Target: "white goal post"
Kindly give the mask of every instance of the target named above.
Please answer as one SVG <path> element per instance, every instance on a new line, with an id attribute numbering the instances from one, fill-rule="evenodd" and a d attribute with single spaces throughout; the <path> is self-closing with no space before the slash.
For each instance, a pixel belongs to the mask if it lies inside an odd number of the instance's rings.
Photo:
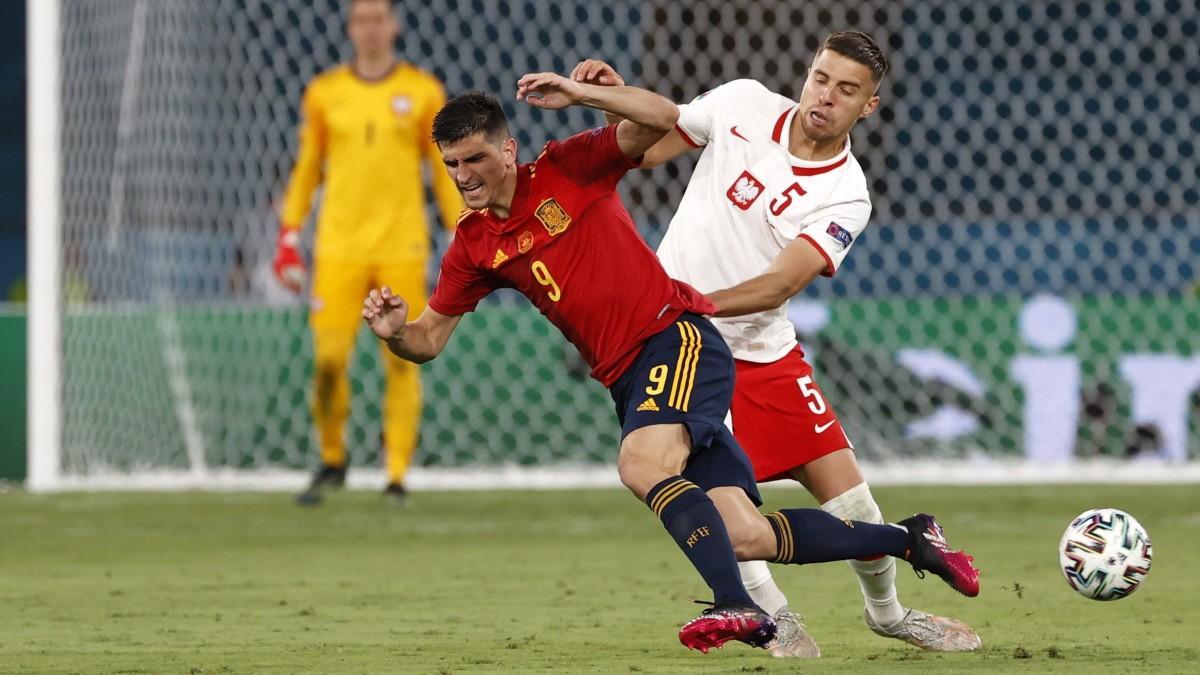
<path id="1" fill-rule="evenodd" d="M 61 425 L 61 353 L 60 234 L 61 138 L 60 115 L 61 92 L 59 0 L 30 0 L 27 4 L 27 117 L 28 133 L 27 156 L 28 179 L 27 202 L 28 224 L 28 371 L 27 386 L 28 442 L 26 487 L 36 492 L 58 487 L 60 476 Z"/>

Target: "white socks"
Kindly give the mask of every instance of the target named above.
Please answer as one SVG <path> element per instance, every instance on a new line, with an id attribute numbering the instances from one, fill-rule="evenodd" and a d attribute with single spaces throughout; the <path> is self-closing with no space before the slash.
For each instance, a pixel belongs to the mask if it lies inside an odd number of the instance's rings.
<path id="1" fill-rule="evenodd" d="M 739 571 L 744 585 L 750 596 L 759 607 L 773 616 L 783 607 L 787 606 L 788 601 L 771 576 L 767 561 L 759 561 L 738 562 Z"/>
<path id="2" fill-rule="evenodd" d="M 895 586 L 896 570 L 894 557 L 885 556 L 877 560 L 869 561 L 849 560 L 849 564 L 857 575 L 866 604 L 866 609 L 875 623 L 882 627 L 892 627 L 903 619 L 906 611 L 899 602 Z M 885 523 L 865 481 L 822 504 L 821 509 L 837 518 L 879 524 Z M 745 582 L 747 572 L 743 570 L 742 575 Z M 755 598 L 753 590 L 750 595 Z"/>

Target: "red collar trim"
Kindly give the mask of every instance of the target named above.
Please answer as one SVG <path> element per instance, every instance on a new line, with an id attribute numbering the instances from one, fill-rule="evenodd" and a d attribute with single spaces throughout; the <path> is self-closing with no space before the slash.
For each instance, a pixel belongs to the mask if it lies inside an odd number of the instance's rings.
<path id="1" fill-rule="evenodd" d="M 831 171 L 845 164 L 850 155 L 847 151 L 841 158 L 829 164 L 815 167 L 804 167 L 792 166 L 792 171 L 795 176 L 812 176 Z M 778 144 L 784 145 L 782 141 L 782 135 L 787 122 L 790 117 L 794 117 L 793 113 L 798 110 L 798 104 L 782 113 L 775 124 L 772 135 L 772 140 Z"/>
<path id="2" fill-rule="evenodd" d="M 777 143 L 781 143 L 782 134 L 787 118 L 795 109 L 795 106 L 783 112 L 776 122 L 772 135 L 772 140 Z"/>
<path id="3" fill-rule="evenodd" d="M 795 176 L 811 176 L 820 174 L 831 171 L 845 164 L 849 157 L 849 152 L 840 159 L 832 163 L 823 166 L 811 167 L 804 167 L 792 166 L 792 171 Z"/>

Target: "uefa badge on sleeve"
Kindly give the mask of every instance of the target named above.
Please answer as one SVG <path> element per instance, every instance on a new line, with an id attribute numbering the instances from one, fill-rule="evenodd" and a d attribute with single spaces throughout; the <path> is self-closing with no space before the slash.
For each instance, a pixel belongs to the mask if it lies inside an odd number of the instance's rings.
<path id="1" fill-rule="evenodd" d="M 851 245 L 853 238 L 850 232 L 835 222 L 831 222 L 826 229 L 826 233 L 840 244 L 843 251 Z"/>

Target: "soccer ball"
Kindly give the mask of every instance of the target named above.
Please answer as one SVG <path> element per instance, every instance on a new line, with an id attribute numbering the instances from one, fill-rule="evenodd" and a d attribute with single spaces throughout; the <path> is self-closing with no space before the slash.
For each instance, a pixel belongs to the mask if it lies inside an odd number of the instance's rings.
<path id="1" fill-rule="evenodd" d="M 1151 541 L 1146 531 L 1134 517 L 1118 509 L 1104 508 L 1085 511 L 1071 521 L 1062 537 L 1059 547 L 1060 565 L 1068 583 L 1075 591 L 1088 598 L 1105 601 L 1121 599 L 1134 592 L 1149 572 L 1152 558 Z"/>

